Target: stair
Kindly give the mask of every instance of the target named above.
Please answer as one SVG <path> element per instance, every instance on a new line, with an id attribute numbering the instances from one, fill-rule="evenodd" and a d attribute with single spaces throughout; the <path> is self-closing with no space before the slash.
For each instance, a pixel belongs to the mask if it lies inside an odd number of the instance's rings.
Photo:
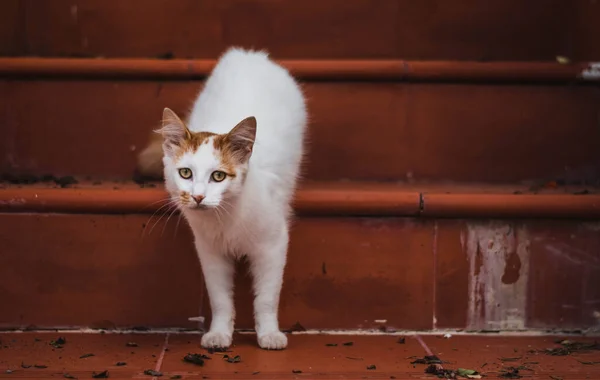
<path id="1" fill-rule="evenodd" d="M 0 321 L 0 378 L 88 378 L 107 369 L 111 378 L 161 378 L 198 378 L 384 378 L 409 379 L 433 377 L 413 359 L 435 354 L 444 362 L 435 370 L 467 368 L 489 377 L 548 379 L 599 379 L 597 334 L 600 330 L 600 63 L 600 2 L 593 0 L 504 0 L 481 2 L 469 0 L 339 0 L 292 2 L 273 0 L 159 0 L 106 2 L 101 0 L 5 0 L 0 3 Z M 236 283 L 236 331 L 230 357 L 241 356 L 238 364 L 199 348 L 199 336 L 210 322 L 210 306 L 189 228 L 176 211 L 163 206 L 166 193 L 159 178 L 141 178 L 136 162 L 166 106 L 184 116 L 220 54 L 231 45 L 265 48 L 300 80 L 307 97 L 310 121 L 302 182 L 294 201 L 295 214 L 280 306 L 280 323 L 289 335 L 289 348 L 280 352 L 258 351 L 253 333 L 251 282 L 245 261 L 238 264 Z M 181 360 L 191 351 L 211 356 L 201 368 Z M 48 344 L 61 335 L 67 340 L 60 348 Z"/>
<path id="2" fill-rule="evenodd" d="M 59 332 L 46 333 L 27 332 L 15 334 L 0 334 L 4 344 L 0 351 L 0 367 L 9 371 L 0 373 L 0 378 L 51 378 L 72 376 L 80 379 L 91 378 L 93 373 L 108 371 L 109 378 L 150 378 L 158 373 L 143 374 L 149 370 L 159 372 L 155 378 L 214 379 L 296 379 L 300 378 L 329 379 L 335 378 L 352 379 L 374 378 L 407 380 L 424 378 L 431 379 L 437 377 L 424 374 L 428 365 L 410 363 L 429 355 L 435 355 L 444 362 L 439 369 L 455 371 L 459 368 L 474 370 L 489 378 L 499 378 L 502 373 L 514 373 L 514 368 L 524 378 L 537 380 L 554 378 L 575 379 L 597 379 L 600 375 L 600 366 L 587 364 L 599 360 L 598 351 L 576 352 L 567 356 L 550 356 L 543 350 L 561 348 L 551 337 L 453 336 L 446 340 L 439 336 L 362 336 L 330 335 L 294 335 L 290 337 L 290 346 L 286 351 L 272 352 L 255 349 L 254 338 L 251 334 L 237 334 L 234 338 L 237 343 L 226 355 L 233 358 L 239 356 L 239 362 L 231 363 L 224 359 L 224 353 L 209 353 L 198 348 L 199 336 L 195 334 L 142 333 L 130 334 L 82 334 Z M 201 366 L 182 361 L 190 353 L 204 354 L 207 358 Z M 67 342 L 60 348 L 54 348 L 48 343 L 62 336 Z M 593 339 L 577 340 L 578 343 L 593 344 Z M 558 340 L 573 339 L 573 336 L 561 336 Z M 128 343 L 135 343 L 136 347 L 129 347 Z"/>
<path id="3" fill-rule="evenodd" d="M 573 331 L 596 326 L 594 315 L 599 262 L 595 253 L 599 243 L 600 188 L 563 187 L 532 189 L 522 186 L 449 186 L 317 182 L 305 184 L 296 195 L 295 208 L 299 217 L 294 224 L 281 304 L 281 323 L 290 329 L 298 322 L 308 330 L 356 329 L 413 330 L 459 329 L 486 330 L 560 329 Z M 2 327 L 35 329 L 87 327 L 104 329 L 146 327 L 195 329 L 198 323 L 188 321 L 188 317 L 209 316 L 209 308 L 189 230 L 172 211 L 162 207 L 166 194 L 160 184 L 118 181 L 82 182 L 63 188 L 51 183 L 4 186 L 0 191 L 0 239 L 7 245 L 0 261 L 6 286 L 3 290 L 3 301 L 12 307 L 3 310 Z M 249 277 L 238 277 L 238 328 L 253 328 Z M 495 299 L 477 293 L 487 288 L 496 289 Z M 36 238 L 16 239 L 24 230 Z M 499 307 L 490 304 L 493 300 L 507 302 Z M 541 295 L 552 290 L 552 298 Z"/>
<path id="4" fill-rule="evenodd" d="M 597 332 L 600 327 L 600 119 L 600 45 L 591 37 L 600 34 L 600 3 L 587 0 L 508 0 L 489 2 L 433 0 L 356 0 L 298 3 L 260 0 L 178 1 L 147 0 L 142 10 L 135 1 L 57 0 L 50 2 L 8 0 L 0 3 L 0 52 L 0 226 L 0 306 L 0 329 L 198 329 L 198 318 L 211 316 L 189 230 L 176 213 L 161 208 L 165 193 L 160 182 L 134 180 L 137 159 L 166 106 L 184 115 L 219 55 L 229 45 L 265 47 L 303 83 L 311 119 L 302 185 L 295 199 L 296 212 L 281 304 L 281 324 L 289 330 L 398 331 Z M 244 331 L 253 328 L 249 277 L 237 278 L 238 327 Z"/>

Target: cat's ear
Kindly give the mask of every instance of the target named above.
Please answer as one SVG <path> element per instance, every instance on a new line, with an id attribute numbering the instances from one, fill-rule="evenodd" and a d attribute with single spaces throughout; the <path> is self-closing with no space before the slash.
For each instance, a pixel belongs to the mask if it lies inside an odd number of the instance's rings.
<path id="1" fill-rule="evenodd" d="M 256 136 L 257 122 L 255 117 L 251 116 L 241 121 L 228 133 L 227 138 L 231 149 L 234 154 L 237 161 L 243 163 L 247 161 L 250 157 L 252 152 Z"/>
<path id="2" fill-rule="evenodd" d="M 186 140 L 191 139 L 192 135 L 191 133 L 183 121 L 179 118 L 175 112 L 166 107 L 163 111 L 162 128 L 155 131 L 163 136 L 163 147 L 166 155 L 173 155 L 175 149 L 182 146 L 182 143 Z"/>

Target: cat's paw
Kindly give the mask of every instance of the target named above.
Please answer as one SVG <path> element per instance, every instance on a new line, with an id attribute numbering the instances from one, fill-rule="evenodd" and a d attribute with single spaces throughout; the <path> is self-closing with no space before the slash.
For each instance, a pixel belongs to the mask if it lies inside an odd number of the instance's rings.
<path id="1" fill-rule="evenodd" d="M 207 348 L 228 348 L 232 343 L 232 335 L 225 332 L 214 331 L 209 331 L 202 336 L 201 343 L 202 347 Z"/>
<path id="2" fill-rule="evenodd" d="M 286 348 L 288 343 L 288 339 L 287 339 L 286 335 L 279 331 L 275 331 L 264 334 L 258 335 L 258 342 L 259 346 L 263 349 L 270 350 L 281 350 Z"/>

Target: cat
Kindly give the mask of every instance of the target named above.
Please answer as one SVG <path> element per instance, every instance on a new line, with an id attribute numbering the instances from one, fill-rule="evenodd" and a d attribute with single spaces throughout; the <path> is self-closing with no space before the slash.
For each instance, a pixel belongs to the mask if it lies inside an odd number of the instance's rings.
<path id="1" fill-rule="evenodd" d="M 149 174 L 156 173 L 161 167 L 158 163 L 161 156 L 165 185 L 171 200 L 181 211 L 192 229 L 212 309 L 212 320 L 209 331 L 202 336 L 201 345 L 206 348 L 225 348 L 231 346 L 235 315 L 233 296 L 234 261 L 244 255 L 248 258 L 254 282 L 254 316 L 258 345 L 264 349 L 283 349 L 287 347 L 287 337 L 279 330 L 278 309 L 289 238 L 289 222 L 291 215 L 291 203 L 297 184 L 304 151 L 304 142 L 307 125 L 307 111 L 302 88 L 286 69 L 271 60 L 267 52 L 230 48 L 221 56 L 195 102 L 187 124 L 168 108 L 164 108 L 162 128 L 157 131 L 162 139 L 153 141 L 139 157 L 142 168 Z"/>

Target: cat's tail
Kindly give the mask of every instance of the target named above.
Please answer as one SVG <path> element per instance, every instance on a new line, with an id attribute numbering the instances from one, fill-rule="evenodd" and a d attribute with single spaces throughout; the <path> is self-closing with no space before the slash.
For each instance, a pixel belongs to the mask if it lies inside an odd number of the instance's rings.
<path id="1" fill-rule="evenodd" d="M 162 150 L 163 139 L 161 135 L 154 132 L 152 132 L 150 136 L 148 144 L 139 154 L 137 158 L 137 162 L 136 173 L 144 177 L 158 180 L 163 178 L 163 148 Z"/>

